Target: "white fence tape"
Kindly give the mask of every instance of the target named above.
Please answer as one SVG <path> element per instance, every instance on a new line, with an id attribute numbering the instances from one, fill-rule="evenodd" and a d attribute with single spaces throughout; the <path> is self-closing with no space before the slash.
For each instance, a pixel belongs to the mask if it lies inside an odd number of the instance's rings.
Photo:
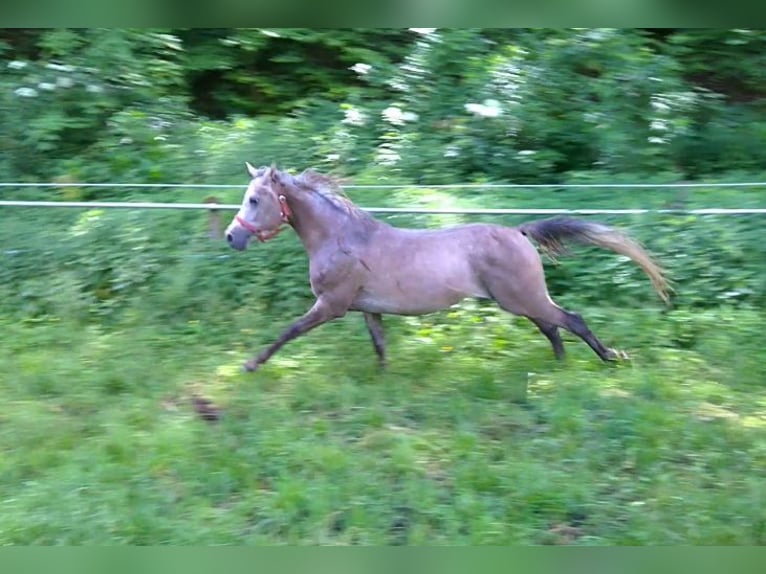
<path id="1" fill-rule="evenodd" d="M 712 215 L 766 214 L 766 208 L 710 208 L 688 209 L 607 209 L 521 208 L 499 208 L 495 209 L 469 208 L 406 208 L 384 207 L 360 207 L 365 211 L 382 214 L 435 214 L 494 215 L 597 215 L 602 214 L 617 215 L 666 214 Z M 0 207 L 70 208 L 99 209 L 121 208 L 127 209 L 234 210 L 240 209 L 238 204 L 131 202 L 85 202 L 0 200 Z"/>

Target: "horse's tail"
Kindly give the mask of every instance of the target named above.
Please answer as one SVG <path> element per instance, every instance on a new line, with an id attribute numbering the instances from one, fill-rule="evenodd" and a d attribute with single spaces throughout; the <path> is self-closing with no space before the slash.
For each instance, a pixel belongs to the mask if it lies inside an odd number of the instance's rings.
<path id="1" fill-rule="evenodd" d="M 535 240 L 540 246 L 543 251 L 552 256 L 567 253 L 563 242 L 567 241 L 598 246 L 615 252 L 628 257 L 641 267 L 650 279 L 653 286 L 664 302 L 669 303 L 669 286 L 663 270 L 651 257 L 641 245 L 621 232 L 606 225 L 564 217 L 557 217 L 524 224 L 518 227 L 522 234 Z"/>

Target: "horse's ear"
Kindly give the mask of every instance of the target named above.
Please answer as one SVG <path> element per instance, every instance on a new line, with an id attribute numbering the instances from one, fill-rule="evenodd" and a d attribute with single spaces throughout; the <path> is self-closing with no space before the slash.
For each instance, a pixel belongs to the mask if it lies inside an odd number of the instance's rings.
<path id="1" fill-rule="evenodd" d="M 281 185 L 281 174 L 274 163 L 269 169 L 269 173 L 270 179 L 272 183 L 280 183 Z"/>
<path id="2" fill-rule="evenodd" d="M 259 176 L 258 175 L 258 170 L 252 165 L 248 162 L 246 162 L 245 161 L 248 174 L 254 179 Z"/>

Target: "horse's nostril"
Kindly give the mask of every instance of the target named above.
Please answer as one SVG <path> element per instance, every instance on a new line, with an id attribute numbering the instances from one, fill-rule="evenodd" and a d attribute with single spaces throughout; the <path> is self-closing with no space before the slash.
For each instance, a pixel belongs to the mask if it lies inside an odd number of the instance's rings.
<path id="1" fill-rule="evenodd" d="M 231 233 L 227 233 L 226 235 L 226 239 L 229 244 L 231 244 L 233 241 L 233 236 Z"/>

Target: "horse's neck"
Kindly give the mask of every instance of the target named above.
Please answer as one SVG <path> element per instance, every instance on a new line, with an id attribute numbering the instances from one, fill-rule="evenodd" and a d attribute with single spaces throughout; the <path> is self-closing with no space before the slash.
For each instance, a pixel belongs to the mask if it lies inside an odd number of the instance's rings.
<path id="1" fill-rule="evenodd" d="M 322 198 L 310 192 L 293 192 L 288 198 L 293 215 L 292 226 L 309 253 L 317 250 L 326 242 L 336 237 L 343 228 L 349 215 L 334 209 Z"/>

